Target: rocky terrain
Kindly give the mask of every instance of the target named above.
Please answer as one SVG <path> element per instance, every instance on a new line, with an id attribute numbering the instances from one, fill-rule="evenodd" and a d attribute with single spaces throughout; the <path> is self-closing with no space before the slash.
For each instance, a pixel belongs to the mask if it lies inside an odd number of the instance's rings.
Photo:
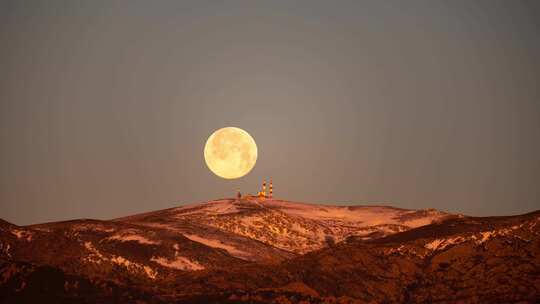
<path id="1" fill-rule="evenodd" d="M 106 221 L 82 220 L 41 224 L 21 227 L 0 220 L 0 303 L 32 303 L 45 301 L 60 303 L 239 303 L 537 303 L 540 299 L 540 212 L 517 216 L 480 218 L 449 214 L 435 210 L 409 210 L 380 206 L 326 206 L 276 200 L 256 201 L 225 199 L 173 208 Z"/>

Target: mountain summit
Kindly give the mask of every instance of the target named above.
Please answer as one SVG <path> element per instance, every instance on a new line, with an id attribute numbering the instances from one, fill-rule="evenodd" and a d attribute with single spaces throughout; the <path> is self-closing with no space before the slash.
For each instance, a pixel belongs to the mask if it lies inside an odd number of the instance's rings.
<path id="1" fill-rule="evenodd" d="M 251 240 L 255 240 L 293 254 L 302 254 L 325 247 L 330 242 L 339 242 L 350 236 L 357 236 L 367 239 L 377 238 L 429 224 L 449 216 L 449 214 L 435 210 L 408 210 L 382 206 L 347 206 L 319 205 L 268 199 L 260 200 L 255 199 L 223 199 L 121 218 L 114 221 L 150 227 L 159 227 L 176 231 L 191 239 L 213 247 L 216 243 L 226 243 L 234 248 L 228 252 L 237 257 L 239 249 L 246 246 L 235 242 L 231 235 L 238 236 Z M 258 257 L 246 255 L 241 258 L 255 259 Z"/>

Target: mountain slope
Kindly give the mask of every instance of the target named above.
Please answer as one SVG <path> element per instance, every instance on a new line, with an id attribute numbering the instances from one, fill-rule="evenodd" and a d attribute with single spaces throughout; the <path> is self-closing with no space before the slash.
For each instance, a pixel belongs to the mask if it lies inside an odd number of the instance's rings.
<path id="1" fill-rule="evenodd" d="M 291 253 L 301 254 L 322 248 L 330 242 L 338 242 L 350 236 L 361 236 L 367 239 L 376 238 L 428 224 L 449 216 L 449 214 L 434 210 L 409 210 L 380 206 L 339 206 L 317 205 L 276 200 L 243 200 L 226 199 L 191 205 L 117 219 L 117 221 L 152 227 L 166 227 L 180 232 L 189 238 L 199 240 L 211 238 L 208 243 L 225 242 L 232 243 L 214 234 L 202 236 L 195 234 L 204 227 L 212 227 L 224 233 L 245 237 Z M 240 244 L 234 242 L 233 247 L 239 251 Z M 195 227 L 196 231 L 187 229 L 186 226 Z"/>

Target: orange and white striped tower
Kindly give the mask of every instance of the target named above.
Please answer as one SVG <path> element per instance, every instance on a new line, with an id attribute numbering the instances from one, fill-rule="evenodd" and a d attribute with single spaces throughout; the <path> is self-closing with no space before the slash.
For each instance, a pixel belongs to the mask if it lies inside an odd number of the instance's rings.
<path id="1" fill-rule="evenodd" d="M 271 199 L 273 196 L 273 186 L 272 179 L 270 179 L 269 188 L 269 193 L 268 197 Z"/>
<path id="2" fill-rule="evenodd" d="M 266 197 L 266 180 L 264 180 L 262 186 L 262 195 Z"/>

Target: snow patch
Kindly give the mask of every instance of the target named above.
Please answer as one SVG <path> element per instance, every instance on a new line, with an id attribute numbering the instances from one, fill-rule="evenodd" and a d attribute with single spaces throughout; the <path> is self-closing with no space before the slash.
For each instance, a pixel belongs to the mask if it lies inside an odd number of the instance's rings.
<path id="1" fill-rule="evenodd" d="M 407 220 L 403 222 L 403 223 L 410 227 L 414 228 L 423 226 L 431 224 L 435 222 L 441 218 L 441 216 L 439 215 L 428 215 L 430 216 L 415 218 L 417 219 Z"/>
<path id="2" fill-rule="evenodd" d="M 429 243 L 425 244 L 425 246 L 424 247 L 431 250 L 435 250 L 446 240 L 444 240 L 437 239 Z"/>
<path id="3" fill-rule="evenodd" d="M 33 230 L 35 230 L 43 232 L 47 232 L 47 233 L 51 232 L 51 229 L 47 227 L 32 227 Z"/>
<path id="4" fill-rule="evenodd" d="M 184 234 L 184 236 L 193 241 L 198 242 L 210 247 L 223 249 L 225 250 L 230 254 L 237 257 L 244 257 L 249 255 L 249 254 L 241 250 L 240 250 L 233 246 L 225 244 L 218 240 L 212 239 L 208 239 L 197 235 L 189 234 Z"/>
<path id="5" fill-rule="evenodd" d="M 170 260 L 166 258 L 162 257 L 151 257 L 151 261 L 155 262 L 165 267 L 172 268 L 185 271 L 192 271 L 201 270 L 205 268 L 197 262 L 181 256 L 175 256 L 175 258 Z"/>
<path id="6" fill-rule="evenodd" d="M 454 245 L 469 241 L 474 241 L 478 245 L 484 243 L 493 238 L 499 236 L 511 236 L 520 239 L 524 241 L 530 241 L 525 239 L 514 233 L 517 230 L 522 228 L 525 224 L 524 222 L 523 224 L 511 226 L 511 227 L 492 230 L 488 231 L 484 231 L 474 234 L 471 233 L 464 236 L 451 237 L 451 238 L 436 239 L 430 242 L 425 244 L 424 247 L 430 250 L 442 250 L 446 248 L 451 245 Z"/>
<path id="7" fill-rule="evenodd" d="M 141 270 L 151 279 L 155 279 L 157 276 L 157 272 L 152 269 L 151 267 L 139 264 L 140 263 L 133 262 L 120 256 L 113 256 L 110 261 L 113 263 L 124 267 L 131 271 L 141 271 Z"/>
<path id="8" fill-rule="evenodd" d="M 84 246 L 90 253 L 84 260 L 98 264 L 101 264 L 102 261 L 106 259 L 105 256 L 102 255 L 100 251 L 95 248 L 91 242 L 86 242 L 85 241 Z"/>
<path id="9" fill-rule="evenodd" d="M 116 234 L 105 239 L 108 240 L 114 240 L 122 242 L 134 241 L 140 243 L 140 244 L 151 245 L 155 245 L 160 243 L 161 242 L 154 241 L 144 237 L 144 236 L 136 234 Z"/>
<path id="10" fill-rule="evenodd" d="M 23 239 L 27 241 L 31 241 L 32 239 L 32 233 L 28 231 L 16 229 L 12 229 L 14 230 L 9 231 L 19 239 Z"/>
<path id="11" fill-rule="evenodd" d="M 479 241 L 478 239 L 478 243 L 483 243 L 490 239 L 493 236 L 497 234 L 493 231 L 485 231 L 487 232 L 480 232 L 481 238 Z"/>
<path id="12" fill-rule="evenodd" d="M 103 255 L 100 251 L 95 248 L 91 242 L 85 242 L 84 246 L 90 253 L 87 257 L 82 260 L 98 264 L 109 261 L 108 262 L 119 265 L 125 267 L 128 271 L 141 272 L 151 279 L 155 279 L 157 276 L 157 272 L 150 267 L 131 261 L 121 256 L 116 256 L 114 255 L 109 259 Z"/>
<path id="13" fill-rule="evenodd" d="M 451 245 L 454 245 L 462 243 L 468 240 L 468 239 L 461 236 L 457 236 L 459 237 L 455 237 L 443 239 L 436 239 L 431 242 L 424 245 L 424 247 L 430 250 L 441 250 L 446 248 Z"/>
<path id="14" fill-rule="evenodd" d="M 407 218 L 407 215 L 413 215 L 418 210 L 407 210 L 381 206 L 357 206 L 353 207 L 343 206 L 314 205 L 299 203 L 292 203 L 280 201 L 268 201 L 262 204 L 282 211 L 287 214 L 293 215 L 312 220 L 325 221 L 332 220 L 344 223 L 353 223 L 361 227 L 392 224 L 395 225 L 405 225 L 411 228 L 427 225 L 445 216 L 445 214 L 436 210 L 427 210 L 425 215 L 420 214 L 415 217 Z"/>

